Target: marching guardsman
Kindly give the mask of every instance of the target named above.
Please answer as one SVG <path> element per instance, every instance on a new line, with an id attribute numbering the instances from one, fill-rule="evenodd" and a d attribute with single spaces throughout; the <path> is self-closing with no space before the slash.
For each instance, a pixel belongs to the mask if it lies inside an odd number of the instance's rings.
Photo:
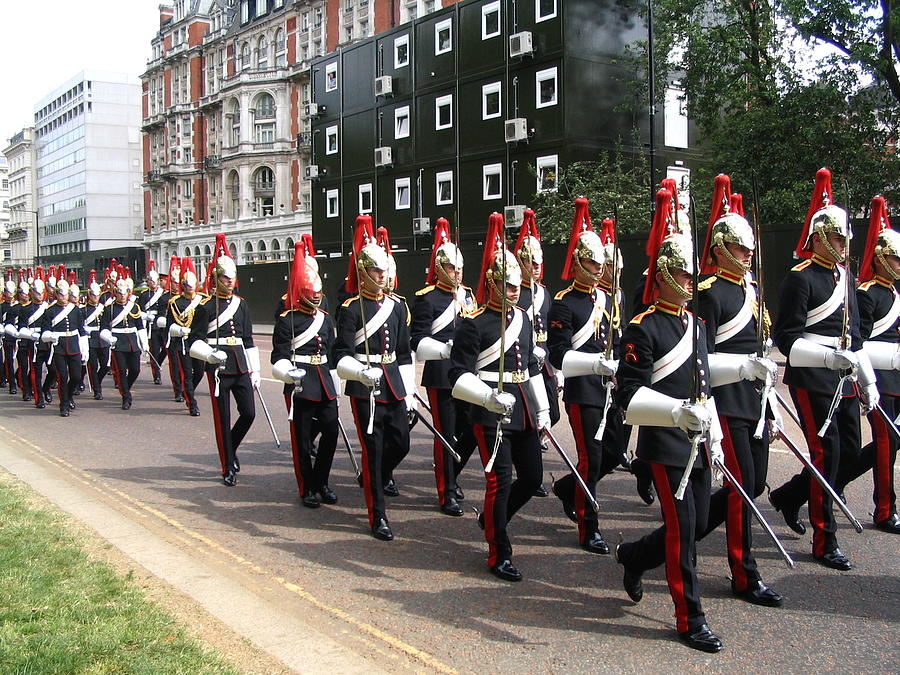
<path id="1" fill-rule="evenodd" d="M 187 340 L 191 333 L 198 308 L 207 297 L 198 291 L 198 279 L 192 260 L 187 257 L 171 259 L 169 273 L 169 292 L 171 297 L 168 301 L 164 318 L 167 328 L 170 375 L 172 379 L 176 402 L 185 402 L 190 416 L 200 416 L 199 406 L 194 392 L 205 374 L 205 362 L 191 356 Z"/>
<path id="2" fill-rule="evenodd" d="M 161 385 L 161 366 L 166 357 L 166 347 L 167 335 L 165 323 L 165 313 L 170 297 L 160 282 L 160 277 L 154 260 L 150 260 L 148 273 L 146 278 L 147 288 L 137 299 L 143 313 L 143 318 L 148 336 L 150 364 L 154 385 Z"/>
<path id="3" fill-rule="evenodd" d="M 114 372 L 118 375 L 116 381 L 122 400 L 122 410 L 129 410 L 132 406 L 133 400 L 131 390 L 140 373 L 140 356 L 148 348 L 141 308 L 133 294 L 133 281 L 127 273 L 121 273 L 115 285 L 115 298 L 113 303 L 106 306 L 100 317 L 101 328 L 99 336 L 103 343 L 111 348 Z"/>
<path id="4" fill-rule="evenodd" d="M 519 235 L 513 251 L 519 262 L 522 275 L 522 281 L 518 306 L 525 310 L 532 324 L 536 354 L 541 368 L 547 390 L 550 412 L 551 426 L 556 424 L 560 418 L 559 402 L 560 376 L 547 359 L 547 334 L 548 318 L 551 298 L 546 288 L 541 282 L 543 275 L 543 254 L 540 237 L 533 210 L 525 209 Z M 544 497 L 549 495 L 543 483 L 535 490 L 535 496 Z"/>
<path id="5" fill-rule="evenodd" d="M 386 541 L 394 539 L 385 510 L 385 485 L 392 473 L 409 451 L 409 431 L 408 412 L 415 407 L 414 390 L 415 384 L 409 331 L 410 315 L 405 302 L 387 293 L 389 262 L 387 252 L 376 243 L 370 216 L 360 215 L 357 220 L 345 291 L 358 294 L 342 303 L 337 325 L 337 335 L 333 351 L 338 375 L 346 381 L 345 392 L 350 398 L 362 451 L 362 479 L 371 530 L 375 538 Z"/>
<path id="6" fill-rule="evenodd" d="M 873 440 L 863 448 L 858 461 L 843 463 L 839 470 L 838 485 L 840 494 L 847 484 L 873 469 L 873 498 L 875 505 L 873 520 L 876 528 L 887 533 L 900 534 L 900 519 L 897 514 L 894 471 L 898 446 L 898 440 L 890 429 L 883 413 L 891 420 L 895 420 L 900 412 L 900 312 L 900 296 L 895 286 L 900 277 L 900 234 L 890 228 L 884 197 L 877 196 L 871 200 L 869 232 L 859 273 L 860 285 L 857 291 L 861 336 L 864 341 L 863 346 L 876 372 L 881 411 L 872 411 L 868 414 Z"/>
<path id="7" fill-rule="evenodd" d="M 318 273 L 318 263 L 316 259 L 316 252 L 312 237 L 310 233 L 304 233 L 301 237 L 301 243 L 303 244 L 307 263 Z M 280 314 L 285 310 L 287 295 L 286 293 L 279 298 L 274 318 L 276 321 Z M 329 313 L 329 305 L 327 296 L 323 292 L 318 307 L 324 311 Z M 346 279 L 341 282 L 342 289 Z M 348 298 L 344 297 L 341 301 L 342 302 Z"/>
<path id="8" fill-rule="evenodd" d="M 288 418 L 291 425 L 291 443 L 295 477 L 304 507 L 317 508 L 321 503 L 332 504 L 337 503 L 337 496 L 328 484 L 338 436 L 338 384 L 336 372 L 329 369 L 329 357 L 334 340 L 334 328 L 330 316 L 318 306 L 323 296 L 321 280 L 316 267 L 310 264 L 304 241 L 295 243 L 293 264 L 285 300 L 285 309 L 278 318 L 273 331 L 271 359 L 273 377 L 285 383 L 284 394 L 289 411 Z M 313 437 L 319 433 L 318 447 L 313 458 Z"/>
<path id="9" fill-rule="evenodd" d="M 687 235 L 673 234 L 653 244 L 643 300 L 650 308 L 633 318 L 622 335 L 622 355 L 617 371 L 617 396 L 626 413 L 626 423 L 639 426 L 636 456 L 650 465 L 663 516 L 663 525 L 635 542 L 623 543 L 616 547 L 616 558 L 624 568 L 623 584 L 630 599 L 639 603 L 643 594 L 641 574 L 665 563 L 667 583 L 675 606 L 678 635 L 689 647 L 708 652 L 720 652 L 723 643 L 708 627 L 702 607 L 694 561 L 696 550 L 695 537 L 706 528 L 710 489 L 710 467 L 692 452 L 704 436 L 710 455 L 721 454 L 717 441 L 722 439 L 709 386 L 705 326 L 685 307 L 693 294 L 694 252 L 691 240 Z M 662 237 L 669 228 L 671 192 L 661 189 L 657 193 L 653 232 Z M 676 498 L 679 486 L 686 479 L 683 499 Z"/>
<path id="10" fill-rule="evenodd" d="M 507 529 L 512 516 L 531 499 L 542 478 L 542 464 L 539 431 L 550 426 L 549 403 L 539 363 L 534 353 L 533 330 L 529 317 L 517 305 L 522 276 L 516 257 L 506 247 L 503 217 L 495 212 L 490 217 L 476 298 L 481 308 L 463 319 L 454 334 L 449 375 L 454 397 L 472 404 L 471 415 L 487 481 L 483 513 L 479 517 L 489 548 L 487 564 L 492 574 L 505 581 L 521 581 L 522 575 L 512 562 L 512 549 Z"/>
<path id="11" fill-rule="evenodd" d="M 15 355 L 17 334 L 15 328 L 16 316 L 18 312 L 17 283 L 13 280 L 10 272 L 4 282 L 2 304 L 0 304 L 0 330 L 2 330 L 2 373 L 3 381 L 0 386 L 8 386 L 9 394 L 13 395 L 17 394 L 17 377 Z"/>
<path id="12" fill-rule="evenodd" d="M 788 386 L 804 431 L 812 461 L 832 487 L 836 487 L 839 465 L 855 463 L 860 451 L 860 405 L 869 411 L 878 403 L 878 394 L 871 362 L 863 347 L 860 331 L 854 279 L 845 264 L 851 232 L 846 211 L 833 204 L 830 171 L 824 168 L 817 172 L 813 196 L 796 253 L 805 260 L 791 269 L 782 282 L 778 314 L 773 331 L 775 343 L 788 360 L 783 379 Z M 803 535 L 805 527 L 798 517 L 798 510 L 808 498 L 810 522 L 813 528 L 813 555 L 825 567 L 847 571 L 853 566 L 838 546 L 831 496 L 805 470 L 770 494 L 770 501 L 792 529 Z M 859 397 L 851 379 L 854 374 L 858 377 Z"/>
<path id="13" fill-rule="evenodd" d="M 261 383 L 259 348 L 254 345 L 250 312 L 245 300 L 233 292 L 237 284 L 237 267 L 228 252 L 224 234 L 220 233 L 216 236 L 215 247 L 206 278 L 206 290 L 209 295 L 197 306 L 188 339 L 190 356 L 205 362 L 213 409 L 213 419 L 223 481 L 226 486 L 234 486 L 241 466 L 236 451 L 255 419 L 254 389 Z M 235 401 L 239 418 L 231 426 L 231 396 Z"/>
<path id="14" fill-rule="evenodd" d="M 758 497 L 764 491 L 768 466 L 768 430 L 763 428 L 760 439 L 755 436 L 763 409 L 760 386 L 774 386 L 777 370 L 775 362 L 763 356 L 758 323 L 759 306 L 756 284 L 751 275 L 751 266 L 756 248 L 754 231 L 741 212 L 732 210 L 730 179 L 726 174 L 716 176 L 711 215 L 704 247 L 700 256 L 702 274 L 710 275 L 699 284 L 697 314 L 705 323 L 711 373 L 711 385 L 724 435 L 722 446 L 726 465 L 752 499 Z M 763 584 L 752 550 L 752 513 L 739 494 L 728 484 L 712 493 L 707 526 L 700 539 L 724 522 L 726 526 L 727 554 L 732 576 L 732 592 L 754 604 L 775 607 L 782 605 L 783 597 Z M 766 315 L 763 315 L 763 341 L 768 340 Z"/>
<path id="15" fill-rule="evenodd" d="M 5 327 L 5 335 L 15 335 L 16 341 L 16 379 L 22 394 L 22 400 L 27 402 L 32 400 L 33 393 L 31 381 L 31 363 L 34 343 L 31 339 L 31 331 L 19 329 L 19 317 L 24 313 L 29 313 L 33 311 L 31 307 L 31 284 L 26 277 L 20 276 L 17 286 L 17 306 L 10 310 L 7 316 L 8 323 Z"/>
<path id="16" fill-rule="evenodd" d="M 100 338 L 101 319 L 105 306 L 101 301 L 102 287 L 97 283 L 96 270 L 90 270 L 85 303 L 83 308 L 84 326 L 88 339 L 87 377 L 95 400 L 103 400 L 102 387 L 103 379 L 109 371 L 111 355 L 109 344 Z"/>
<path id="17" fill-rule="evenodd" d="M 50 348 L 48 344 L 40 342 L 40 322 L 48 307 L 46 300 L 46 283 L 42 266 L 37 266 L 29 297 L 31 301 L 26 307 L 23 303 L 18 316 L 20 366 L 24 376 L 29 377 L 29 384 L 23 391 L 23 397 L 27 402 L 33 394 L 36 408 L 45 408 L 47 403 L 52 401 L 50 390 L 53 381 L 48 373 L 42 382 L 43 369 L 50 359 Z"/>
<path id="18" fill-rule="evenodd" d="M 470 422 L 470 404 L 452 397 L 449 376 L 450 363 L 449 359 L 455 330 L 459 320 L 475 311 L 477 307 L 472 289 L 462 284 L 463 256 L 451 239 L 448 220 L 439 217 L 436 222 L 434 244 L 425 287 L 416 293 L 410 329 L 411 343 L 418 361 L 424 362 L 422 381 L 428 395 L 434 426 L 453 446 L 462 461 L 458 465 L 436 437 L 432 448 L 439 507 L 445 515 L 460 516 L 464 513 L 458 502 L 461 494 L 456 479 L 477 445 Z"/>
<path id="19" fill-rule="evenodd" d="M 84 327 L 84 318 L 81 307 L 73 299 L 78 293 L 77 286 L 73 288 L 65 279 L 58 279 L 56 285 L 56 302 L 45 311 L 41 320 L 41 342 L 49 344 L 58 380 L 58 388 L 60 416 L 67 417 L 76 406 L 74 398 L 78 386 L 81 381 L 81 371 L 82 363 L 87 360 L 89 350 L 87 333 Z"/>
<path id="20" fill-rule="evenodd" d="M 621 417 L 621 411 L 604 401 L 613 394 L 607 384 L 615 375 L 618 364 L 608 346 L 614 345 L 618 299 L 613 297 L 611 287 L 600 288 L 607 254 L 602 241 L 592 227 L 586 198 L 580 196 L 575 203 L 575 215 L 562 278 L 574 283 L 554 297 L 549 316 L 549 346 L 551 363 L 564 374 L 563 399 L 575 439 L 578 456 L 577 469 L 591 492 L 595 493 L 597 482 L 620 464 L 622 447 L 613 442 L 616 427 L 621 432 L 621 421 L 611 426 L 607 420 L 602 436 L 598 437 L 604 418 Z M 588 552 L 607 555 L 610 550 L 599 529 L 598 516 L 570 473 L 553 484 L 553 491 L 562 502 L 565 514 L 578 524 L 579 543 Z"/>

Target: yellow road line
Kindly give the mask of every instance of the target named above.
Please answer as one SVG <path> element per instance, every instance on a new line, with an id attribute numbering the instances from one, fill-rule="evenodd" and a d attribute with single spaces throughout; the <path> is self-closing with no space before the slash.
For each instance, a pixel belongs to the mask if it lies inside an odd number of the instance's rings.
<path id="1" fill-rule="evenodd" d="M 149 515 L 155 517 L 179 532 L 220 554 L 246 569 L 266 578 L 320 610 L 350 624 L 355 628 L 439 672 L 451 674 L 456 673 L 455 669 L 443 663 L 429 653 L 415 647 L 370 624 L 360 620 L 343 610 L 323 602 L 299 585 L 269 572 L 254 562 L 234 553 L 212 539 L 193 530 L 159 510 L 126 493 L 20 436 L 1 424 L 0 429 L 31 452 L 67 471 L 80 483 L 104 495 L 98 483 L 110 493 L 105 495 L 129 511 L 143 518 Z"/>

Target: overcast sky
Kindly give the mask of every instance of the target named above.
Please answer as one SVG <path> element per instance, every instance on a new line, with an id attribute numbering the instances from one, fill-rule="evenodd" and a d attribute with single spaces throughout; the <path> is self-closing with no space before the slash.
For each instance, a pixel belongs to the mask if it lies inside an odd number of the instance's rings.
<path id="1" fill-rule="evenodd" d="M 159 25 L 158 7 L 162 0 L 93 0 L 89 3 L 66 0 L 0 0 L 0 147 L 5 147 L 8 138 L 32 122 L 35 103 L 82 70 L 96 70 L 125 73 L 136 77 L 141 74 L 151 53 L 150 42 Z"/>

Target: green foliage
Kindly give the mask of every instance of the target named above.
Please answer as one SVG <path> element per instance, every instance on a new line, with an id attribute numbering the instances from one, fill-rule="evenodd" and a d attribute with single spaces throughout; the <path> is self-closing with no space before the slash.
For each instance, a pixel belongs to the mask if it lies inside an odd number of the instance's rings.
<path id="1" fill-rule="evenodd" d="M 170 616 L 143 599 L 138 589 L 119 579 L 108 565 L 90 562 L 66 529 L 64 519 L 59 514 L 28 508 L 23 490 L 7 479 L 0 479 L 0 673 L 231 673 L 235 670 L 188 638 Z"/>
<path id="2" fill-rule="evenodd" d="M 649 168 L 645 157 L 626 155 L 620 148 L 608 153 L 602 153 L 596 161 L 575 162 L 560 170 L 557 191 L 537 194 L 534 201 L 535 216 L 540 228 L 542 240 L 549 243 L 565 243 L 569 240 L 574 212 L 574 200 L 581 195 L 589 200 L 592 219 L 598 232 L 602 218 L 611 217 L 618 208 L 618 229 L 620 233 L 640 232 L 649 229 L 650 217 L 648 206 L 650 202 Z"/>

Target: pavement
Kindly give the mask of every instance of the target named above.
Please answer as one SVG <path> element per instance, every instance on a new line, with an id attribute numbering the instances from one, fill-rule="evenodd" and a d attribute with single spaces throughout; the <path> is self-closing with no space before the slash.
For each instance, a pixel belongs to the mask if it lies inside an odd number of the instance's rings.
<path id="1" fill-rule="evenodd" d="M 896 672 L 900 657 L 897 631 L 900 620 L 900 539 L 871 528 L 871 477 L 862 478 L 846 490 L 850 505 L 866 529 L 857 535 L 839 514 L 839 542 L 856 566 L 848 574 L 825 569 L 812 560 L 809 535 L 797 537 L 762 498 L 758 504 L 798 564 L 790 571 L 760 529 L 756 527 L 757 556 L 765 581 L 787 598 L 782 609 L 759 608 L 731 597 L 723 531 L 712 534 L 699 545 L 699 571 L 704 607 L 711 627 L 723 638 L 726 650 L 715 656 L 688 650 L 675 638 L 673 608 L 661 567 L 645 575 L 645 599 L 635 606 L 621 588 L 621 569 L 610 556 L 589 555 L 577 546 L 577 532 L 554 497 L 532 500 L 510 524 L 515 561 L 526 577 L 516 585 L 497 581 L 485 569 L 486 544 L 472 514 L 452 519 L 437 511 L 429 438 L 420 424 L 413 429 L 413 450 L 395 474 L 402 496 L 388 500 L 388 514 L 397 539 L 380 543 L 369 535 L 364 504 L 343 445 L 339 446 L 331 481 L 340 503 L 313 510 L 301 506 L 292 471 L 285 409 L 280 384 L 266 379 L 261 387 L 282 442 L 277 448 L 261 412 L 239 452 L 243 468 L 233 489 L 221 485 L 205 382 L 200 389 L 201 418 L 190 418 L 165 385 L 153 386 L 146 371 L 136 385 L 132 411 L 123 411 L 108 379 L 103 402 L 81 395 L 78 409 L 67 419 L 0 392 L 0 464 L 89 526 L 123 552 L 295 672 L 639 672 L 834 671 Z M 630 474 L 616 471 L 597 487 L 604 533 L 613 544 L 619 531 L 629 541 L 657 527 L 660 512 L 637 499 Z M 465 470 L 459 482 L 466 493 L 465 508 L 480 506 L 485 479 L 476 458 Z M 769 483 L 781 484 L 800 464 L 782 445 L 772 445 Z M 566 470 L 556 454 L 544 454 L 546 484 Z M 554 429 L 573 457 L 574 444 L 565 417 Z M 358 450 L 347 402 L 340 414 Z M 268 362 L 268 337 L 259 336 L 264 362 Z"/>

